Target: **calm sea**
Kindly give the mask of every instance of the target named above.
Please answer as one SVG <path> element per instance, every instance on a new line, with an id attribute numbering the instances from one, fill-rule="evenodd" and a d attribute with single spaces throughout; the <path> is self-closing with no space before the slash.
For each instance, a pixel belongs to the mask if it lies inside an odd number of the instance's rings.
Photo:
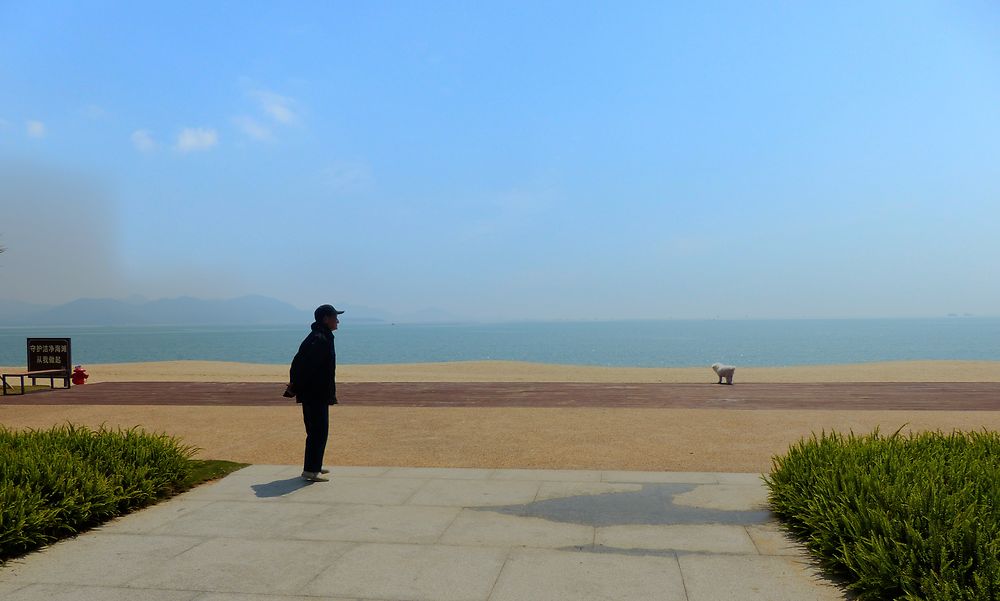
<path id="1" fill-rule="evenodd" d="M 1000 360 L 1000 318 L 933 319 L 670 321 L 574 322 L 432 325 L 351 324 L 346 318 L 336 336 L 339 363 L 399 363 L 480 360 L 511 360 L 584 365 L 666 367 L 705 366 L 717 361 L 747 366 L 774 366 L 926 359 Z M 72 338 L 74 364 L 171 360 L 216 360 L 281 364 L 289 362 L 308 326 L 227 327 L 110 327 L 0 328 L 0 365 L 22 365 L 25 361 L 25 337 L 67 336 Z"/>

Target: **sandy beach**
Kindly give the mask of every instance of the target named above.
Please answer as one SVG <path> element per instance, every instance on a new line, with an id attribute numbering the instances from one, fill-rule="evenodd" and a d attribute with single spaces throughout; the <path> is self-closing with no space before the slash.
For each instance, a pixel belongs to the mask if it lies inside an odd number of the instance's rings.
<path id="1" fill-rule="evenodd" d="M 339 365 L 337 373 L 338 381 L 347 382 L 584 382 L 607 383 L 697 383 L 714 381 L 715 376 L 709 367 L 679 368 L 646 368 L 578 366 L 505 361 L 468 362 L 362 365 Z M 907 361 L 838 365 L 779 367 L 737 367 L 736 383 L 865 382 L 1000 382 L 1000 361 Z M 204 361 L 171 361 L 167 362 L 98 364 L 85 365 L 91 377 L 88 382 L 180 381 L 203 382 L 283 382 L 287 380 L 288 367 L 284 365 Z M 24 367 L 10 367 L 15 371 Z"/>
<path id="2" fill-rule="evenodd" d="M 767 471 L 773 458 L 802 437 L 824 430 L 867 432 L 877 428 L 888 433 L 902 427 L 915 430 L 1000 429 L 1000 411 L 899 411 L 682 409 L 643 408 L 403 407 L 338 406 L 332 409 L 328 462 L 337 465 L 371 465 L 612 469 L 703 471 Z M 294 402 L 285 407 L 249 407 L 13 405 L 0 402 L 0 424 L 14 428 L 39 428 L 67 422 L 92 426 L 138 427 L 170 433 L 201 449 L 198 456 L 256 463 L 296 464 L 301 460 L 303 434 L 300 412 Z M 710 383 L 714 377 L 709 368 L 660 369 L 563 366 L 507 362 L 458 363 L 407 365 L 343 365 L 337 371 L 341 382 L 469 382 Z M 824 382 L 1000 382 L 999 362 L 924 361 L 854 365 L 738 369 L 736 382 L 773 383 Z M 92 381 L 284 382 L 286 366 L 184 361 L 177 362 L 88 365 Z"/>

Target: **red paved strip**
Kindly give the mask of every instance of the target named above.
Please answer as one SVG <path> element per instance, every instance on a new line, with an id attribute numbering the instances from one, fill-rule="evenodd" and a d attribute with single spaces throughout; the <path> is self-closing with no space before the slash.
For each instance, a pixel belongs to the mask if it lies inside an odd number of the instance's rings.
<path id="1" fill-rule="evenodd" d="M 636 407 L 663 408 L 801 409 L 890 410 L 1000 410 L 1000 383 L 859 383 L 795 384 L 738 384 L 731 386 L 711 384 L 608 384 L 586 383 L 342 383 L 337 385 L 341 405 L 366 406 L 454 407 Z M 51 405 L 151 405 L 286 406 L 295 402 L 282 397 L 283 384 L 251 383 L 135 382 L 131 383 L 103 383 L 18 396 L 0 397 L 0 404 Z"/>

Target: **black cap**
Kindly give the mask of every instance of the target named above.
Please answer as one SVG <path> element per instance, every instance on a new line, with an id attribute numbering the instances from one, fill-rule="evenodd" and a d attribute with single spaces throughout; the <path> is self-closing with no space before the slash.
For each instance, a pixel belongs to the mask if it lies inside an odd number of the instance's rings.
<path id="1" fill-rule="evenodd" d="M 315 320 L 318 322 L 331 315 L 337 315 L 345 313 L 342 311 L 336 310 L 333 306 L 328 304 L 325 304 L 320 306 L 315 310 L 314 315 Z"/>

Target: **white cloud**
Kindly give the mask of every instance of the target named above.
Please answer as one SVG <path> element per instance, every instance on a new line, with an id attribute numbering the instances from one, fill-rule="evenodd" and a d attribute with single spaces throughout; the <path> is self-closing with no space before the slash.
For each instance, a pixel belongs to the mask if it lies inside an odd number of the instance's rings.
<path id="1" fill-rule="evenodd" d="M 280 136 L 282 128 L 299 125 L 303 119 L 302 107 L 296 99 L 262 88 L 247 78 L 240 78 L 246 101 L 252 102 L 252 109 L 231 117 L 231 122 L 242 134 L 254 140 L 263 141 L 274 140 Z"/>
<path id="2" fill-rule="evenodd" d="M 46 132 L 46 128 L 43 122 L 35 120 L 28 120 L 26 123 L 26 132 L 29 137 L 36 138 L 41 138 L 45 136 Z"/>
<path id="3" fill-rule="evenodd" d="M 245 116 L 238 116 L 233 119 L 234 124 L 245 134 L 250 137 L 259 140 L 268 140 L 272 137 L 270 129 L 253 118 Z"/>
<path id="4" fill-rule="evenodd" d="M 333 190 L 339 192 L 356 192 L 368 189 L 373 182 L 371 170 L 368 164 L 357 162 L 338 162 L 323 170 L 322 176 L 325 183 Z"/>
<path id="5" fill-rule="evenodd" d="M 177 138 L 176 145 L 177 150 L 184 152 L 206 150 L 214 146 L 218 143 L 218 137 L 217 133 L 214 129 L 202 128 L 189 128 L 182 129 Z"/>
<path id="6" fill-rule="evenodd" d="M 141 152 L 150 152 L 156 149 L 156 143 L 149 130 L 141 129 L 133 132 L 130 137 L 133 144 L 136 149 Z"/>
<path id="7" fill-rule="evenodd" d="M 253 93 L 265 113 L 276 122 L 286 125 L 289 125 L 297 122 L 299 118 L 296 108 L 296 102 L 291 98 L 287 97 L 268 91 L 258 90 Z"/>

